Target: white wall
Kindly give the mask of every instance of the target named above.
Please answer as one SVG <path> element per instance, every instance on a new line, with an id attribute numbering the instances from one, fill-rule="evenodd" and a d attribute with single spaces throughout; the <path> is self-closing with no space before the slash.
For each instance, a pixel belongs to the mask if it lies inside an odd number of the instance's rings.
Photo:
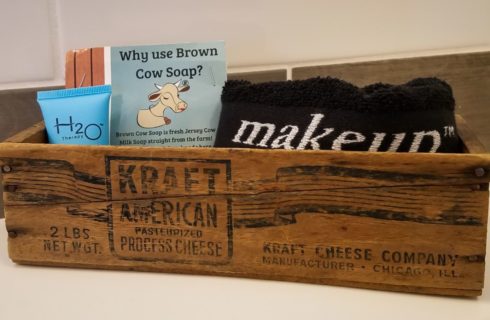
<path id="1" fill-rule="evenodd" d="M 229 67 L 236 68 L 259 66 L 282 65 L 312 61 L 331 61 L 355 58 L 367 60 L 382 56 L 393 57 L 490 50 L 490 0 L 330 0 L 326 1 L 262 0 L 232 1 L 226 0 L 192 1 L 142 0 L 137 1 L 105 0 L 0 0 L 0 71 L 0 89 L 38 85 L 63 84 L 64 53 L 67 49 L 109 45 L 151 44 L 214 40 L 226 40 Z"/>

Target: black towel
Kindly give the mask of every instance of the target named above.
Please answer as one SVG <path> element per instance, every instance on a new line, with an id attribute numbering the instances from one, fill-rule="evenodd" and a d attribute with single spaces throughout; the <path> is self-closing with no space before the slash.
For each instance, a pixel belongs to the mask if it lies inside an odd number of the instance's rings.
<path id="1" fill-rule="evenodd" d="M 279 149 L 322 149 L 372 151 L 415 152 L 461 152 L 461 143 L 456 134 L 454 111 L 455 103 L 450 86 L 445 82 L 436 78 L 418 78 L 401 85 L 394 85 L 379 83 L 360 88 L 342 80 L 328 77 L 302 80 L 255 84 L 245 81 L 227 81 L 222 92 L 222 108 L 215 146 L 220 147 L 268 148 Z"/>

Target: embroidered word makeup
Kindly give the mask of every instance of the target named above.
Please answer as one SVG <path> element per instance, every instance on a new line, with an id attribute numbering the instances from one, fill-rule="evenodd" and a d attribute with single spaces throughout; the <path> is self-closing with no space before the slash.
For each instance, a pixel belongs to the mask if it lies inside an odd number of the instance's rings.
<path id="1" fill-rule="evenodd" d="M 455 130 L 453 129 L 444 127 L 442 133 L 437 130 L 428 130 L 413 132 L 402 132 L 389 135 L 384 132 L 374 132 L 368 135 L 364 133 L 353 131 L 343 131 L 339 132 L 334 128 L 319 128 L 320 123 L 326 115 L 319 113 L 310 114 L 311 120 L 307 127 L 303 129 L 295 125 L 288 124 L 281 127 L 278 131 L 276 125 L 271 123 L 264 123 L 253 121 L 241 120 L 241 125 L 231 142 L 256 147 L 277 149 L 281 148 L 291 150 L 295 149 L 299 150 L 310 149 L 317 150 L 321 149 L 320 144 L 324 145 L 323 139 L 332 139 L 331 150 L 344 150 L 346 146 L 361 143 L 365 144 L 371 138 L 370 146 L 364 151 L 380 151 L 380 146 L 387 141 L 391 140 L 386 151 L 395 152 L 399 149 L 402 143 L 407 143 L 406 139 L 410 139 L 410 143 L 409 152 L 419 152 L 423 141 L 427 145 L 429 143 L 428 149 L 423 151 L 432 153 L 437 151 L 441 145 L 441 136 Z M 297 135 L 302 131 L 302 136 Z M 301 137 L 300 141 L 295 138 Z"/>

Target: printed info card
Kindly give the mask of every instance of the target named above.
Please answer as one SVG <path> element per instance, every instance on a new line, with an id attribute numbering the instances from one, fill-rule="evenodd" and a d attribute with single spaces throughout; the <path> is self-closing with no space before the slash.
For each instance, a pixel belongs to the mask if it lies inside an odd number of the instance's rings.
<path id="1" fill-rule="evenodd" d="M 220 96 L 226 77 L 226 66 L 224 42 L 177 44 L 122 47 L 106 47 L 104 54 L 106 83 L 112 83 L 111 120 L 111 145 L 166 146 L 187 146 L 204 147 L 213 146 L 221 108 Z"/>

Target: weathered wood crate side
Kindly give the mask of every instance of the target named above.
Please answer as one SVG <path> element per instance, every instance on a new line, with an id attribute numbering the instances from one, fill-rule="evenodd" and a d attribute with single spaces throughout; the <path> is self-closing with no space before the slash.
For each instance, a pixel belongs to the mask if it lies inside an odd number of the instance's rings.
<path id="1" fill-rule="evenodd" d="M 42 144 L 42 126 L 9 141 L 27 141 L 32 143 L 4 143 L 0 145 L 0 163 L 3 175 L 6 222 L 9 236 L 9 255 L 13 261 L 23 264 L 204 274 L 284 280 L 444 295 L 475 296 L 481 294 L 484 276 L 490 158 L 488 154 L 407 154 L 319 151 L 288 151 L 278 150 L 117 147 L 84 147 Z M 470 151 L 481 151 L 477 142 L 466 144 Z M 461 134 L 467 135 L 463 124 Z"/>

